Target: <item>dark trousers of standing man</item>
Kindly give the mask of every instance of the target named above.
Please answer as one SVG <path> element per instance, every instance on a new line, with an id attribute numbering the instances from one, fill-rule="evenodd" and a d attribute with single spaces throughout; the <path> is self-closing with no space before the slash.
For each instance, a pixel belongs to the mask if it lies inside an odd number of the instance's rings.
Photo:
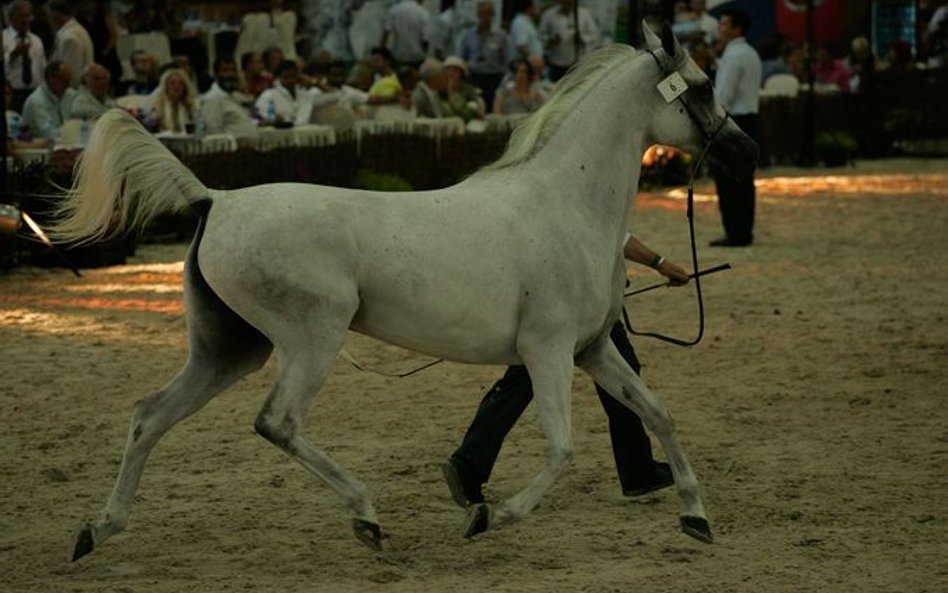
<path id="1" fill-rule="evenodd" d="M 484 396 L 459 448 L 452 454 L 452 459 L 460 463 L 482 483 L 487 482 L 500 451 L 503 441 L 533 397 L 532 384 L 526 368 L 522 366 L 511 366 L 506 373 Z M 636 490 L 652 477 L 652 450 L 649 438 L 639 417 L 596 384 L 596 390 L 609 420 L 610 433 L 616 467 L 623 491 Z M 622 356 L 637 374 L 640 370 L 640 364 L 622 325 L 617 322 L 610 331 L 610 337 Z"/>
<path id="2" fill-rule="evenodd" d="M 743 179 L 736 179 L 730 176 L 719 167 L 712 167 L 718 198 L 719 208 L 726 237 L 731 243 L 738 245 L 747 245 L 753 242 L 753 228 L 754 224 L 756 195 L 753 176 Z M 756 142 L 758 138 L 758 114 L 747 114 L 745 115 L 732 115 L 733 120 L 742 130 Z"/>

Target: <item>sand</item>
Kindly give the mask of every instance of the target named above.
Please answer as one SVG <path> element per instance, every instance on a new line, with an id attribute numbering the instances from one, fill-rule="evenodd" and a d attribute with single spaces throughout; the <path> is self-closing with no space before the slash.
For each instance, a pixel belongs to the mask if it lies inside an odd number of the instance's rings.
<path id="1" fill-rule="evenodd" d="M 82 522 L 97 515 L 111 492 L 133 403 L 161 385 L 184 363 L 187 347 L 179 278 L 185 245 L 143 245 L 129 265 L 87 271 L 80 280 L 64 270 L 20 268 L 0 277 L 0 591 L 218 592 L 615 591 L 670 592 L 941 592 L 948 586 L 948 405 L 948 248 L 948 161 L 859 162 L 858 167 L 832 171 L 769 170 L 761 173 L 756 245 L 736 250 L 703 248 L 720 230 L 710 182 L 700 183 L 697 222 L 703 266 L 731 262 L 733 269 L 704 280 L 707 326 L 704 342 L 689 350 L 646 339 L 635 339 L 648 383 L 663 395 L 676 420 L 679 436 L 700 480 L 717 543 L 705 545 L 678 531 L 676 497 L 668 490 L 639 502 L 623 499 L 615 476 L 605 419 L 587 378 L 577 373 L 574 385 L 575 464 L 527 519 L 467 541 L 459 536 L 463 513 L 451 503 L 438 467 L 455 447 L 483 392 L 503 369 L 445 363 L 403 380 L 361 373 L 341 360 L 310 412 L 307 433 L 363 479 L 373 492 L 386 538 L 382 554 L 369 551 L 351 536 L 349 511 L 331 491 L 253 432 L 252 423 L 274 377 L 273 361 L 173 429 L 156 448 L 143 475 L 127 530 L 78 563 L 69 563 L 74 532 Z M 684 201 L 664 190 L 641 195 L 632 226 L 638 236 L 678 262 L 688 260 Z M 541 467 L 545 446 L 532 406 L 509 438 L 487 493 L 492 499 L 512 495 Z M 690 338 L 696 331 L 696 299 L 688 289 L 662 289 L 627 301 L 638 326 Z M 346 348 L 364 364 L 386 371 L 403 371 L 430 360 L 353 334 Z M 633 266 L 630 274 L 639 286 L 657 280 L 653 272 Z"/>

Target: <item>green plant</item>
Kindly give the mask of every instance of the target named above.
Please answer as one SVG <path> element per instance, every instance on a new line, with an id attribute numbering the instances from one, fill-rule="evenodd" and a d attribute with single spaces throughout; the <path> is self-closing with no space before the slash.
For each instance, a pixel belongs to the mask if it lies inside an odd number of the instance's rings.
<path id="1" fill-rule="evenodd" d="M 828 166 L 837 166 L 844 165 L 854 157 L 858 149 L 858 142 L 852 135 L 847 132 L 839 130 L 833 130 L 820 133 L 814 140 L 814 147 L 818 155 L 824 162 Z"/>
<path id="2" fill-rule="evenodd" d="M 401 177 L 394 175 L 382 173 L 377 173 L 364 169 L 360 169 L 357 174 L 353 185 L 357 188 L 375 191 L 397 192 L 402 191 L 412 191 L 413 189 L 410 183 Z"/>

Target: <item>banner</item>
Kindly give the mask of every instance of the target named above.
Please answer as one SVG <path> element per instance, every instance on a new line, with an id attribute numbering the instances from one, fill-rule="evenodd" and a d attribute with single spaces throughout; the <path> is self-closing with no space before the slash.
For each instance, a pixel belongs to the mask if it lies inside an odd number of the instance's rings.
<path id="1" fill-rule="evenodd" d="M 776 0 L 776 29 L 779 34 L 791 40 L 798 41 L 807 41 L 807 0 Z M 814 35 L 817 43 L 830 42 L 839 42 L 842 38 L 842 0 L 814 0 Z"/>

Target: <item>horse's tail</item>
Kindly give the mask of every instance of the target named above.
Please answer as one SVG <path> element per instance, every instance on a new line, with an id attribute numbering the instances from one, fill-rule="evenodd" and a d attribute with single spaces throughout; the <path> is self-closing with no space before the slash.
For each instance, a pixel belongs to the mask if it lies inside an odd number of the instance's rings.
<path id="1" fill-rule="evenodd" d="M 121 109 L 111 109 L 103 114 L 96 122 L 88 145 L 77 162 L 73 186 L 66 194 L 57 209 L 54 223 L 50 229 L 61 242 L 89 242 L 110 237 L 126 230 L 140 228 L 159 213 L 180 210 L 197 201 L 209 198 L 209 190 L 163 145 L 141 126 L 137 120 Z"/>

